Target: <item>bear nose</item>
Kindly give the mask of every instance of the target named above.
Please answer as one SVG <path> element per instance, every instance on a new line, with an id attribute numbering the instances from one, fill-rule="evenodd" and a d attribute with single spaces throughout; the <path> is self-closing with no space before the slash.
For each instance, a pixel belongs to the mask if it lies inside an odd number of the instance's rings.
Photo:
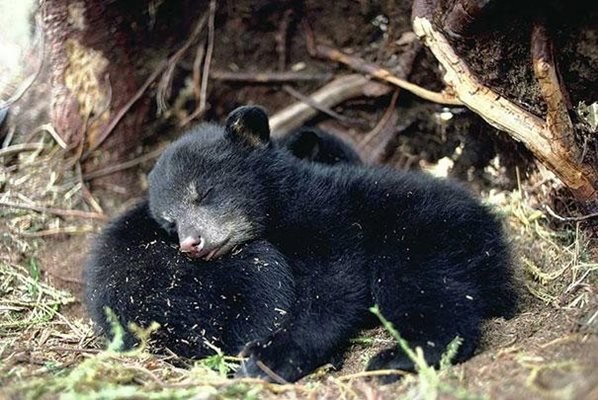
<path id="1" fill-rule="evenodd" d="M 180 242 L 180 249 L 182 252 L 199 253 L 203 249 L 204 245 L 204 240 L 205 239 L 191 236 L 189 236 Z"/>

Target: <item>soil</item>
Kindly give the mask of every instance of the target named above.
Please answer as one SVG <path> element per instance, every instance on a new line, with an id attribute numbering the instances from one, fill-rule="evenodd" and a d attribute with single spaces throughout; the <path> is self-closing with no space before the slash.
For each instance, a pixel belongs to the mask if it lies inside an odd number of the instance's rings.
<path id="1" fill-rule="evenodd" d="M 529 287 L 536 284 L 520 266 L 519 283 L 525 299 L 518 314 L 510 320 L 492 320 L 485 325 L 483 339 L 476 356 L 449 371 L 446 379 L 466 388 L 469 393 L 494 398 L 598 398 L 598 325 L 595 280 L 584 283 L 589 294 L 583 306 L 569 306 L 573 294 L 568 294 L 559 300 L 544 302 L 529 294 Z M 348 73 L 333 62 L 312 59 L 306 51 L 302 25 L 304 17 L 310 21 L 317 40 L 360 56 L 391 69 L 396 67 L 397 39 L 410 30 L 410 2 L 364 1 L 357 2 L 285 1 L 277 2 L 240 0 L 222 2 L 217 11 L 213 67 L 220 70 L 271 71 L 284 59 L 285 70 L 294 67 L 304 72 Z M 475 191 L 484 195 L 505 191 L 509 193 L 529 181 L 528 187 L 540 192 L 545 184 L 536 178 L 538 169 L 527 151 L 468 110 L 421 102 L 409 94 L 401 92 L 396 107 L 397 121 L 389 130 L 390 139 L 362 150 L 363 158 L 403 168 L 427 169 L 446 159 L 451 163 L 444 173 L 462 180 Z M 459 44 L 463 56 L 476 71 L 484 71 L 484 81 L 505 95 L 516 98 L 523 105 L 541 115 L 544 111 L 529 65 L 529 34 L 532 24 L 525 14 L 512 12 L 517 6 L 513 1 L 496 9 L 496 18 L 480 30 L 476 40 L 462 39 Z M 88 322 L 82 302 L 83 285 L 81 270 L 93 234 L 67 235 L 28 240 L 25 247 L 1 240 L 0 244 L 7 254 L 2 260 L 13 265 L 33 256 L 39 261 L 45 283 L 73 294 L 78 300 L 61 310 L 68 320 Z M 596 14 L 585 13 L 579 21 L 568 13 L 556 30 L 557 46 L 563 49 L 561 67 L 573 101 L 595 101 L 598 54 L 596 43 L 598 32 L 590 23 Z M 248 103 L 261 104 L 273 112 L 297 101 L 278 84 L 231 83 L 211 81 L 208 99 L 210 107 L 204 119 L 221 120 L 233 107 Z M 310 121 L 358 144 L 383 116 L 392 101 L 390 94 L 377 99 L 355 99 L 334 109 L 342 115 L 363 121 L 364 127 L 354 128 L 327 117 L 319 117 Z M 36 185 L 20 187 L 15 183 L 28 170 L 20 168 L 21 158 L 5 160 L 3 172 L 14 179 L 1 185 L 2 193 L 16 193 L 60 207 L 84 207 L 82 198 L 72 204 L 65 204 L 59 196 L 34 197 L 48 184 L 49 177 Z M 363 334 L 374 339 L 372 343 L 351 345 L 341 370 L 331 372 L 336 377 L 360 372 L 370 356 L 392 342 L 382 328 Z M 432 90 L 442 90 L 441 72 L 430 53 L 423 48 L 408 79 Z M 136 153 L 145 153 L 178 134 L 177 119 L 171 118 L 148 121 L 148 132 Z M 128 203 L 122 203 L 122 195 L 105 181 L 102 185 L 91 185 L 92 193 L 100 198 L 105 212 L 114 215 L 143 195 L 143 191 L 125 192 Z M 193 59 L 190 54 L 175 72 L 172 103 L 188 78 Z M 160 37 L 176 16 L 176 6 L 156 13 L 156 37 Z M 394 398 L 407 390 L 400 383 L 371 389 L 383 398 Z M 276 51 L 280 20 L 288 18 L 284 55 Z M 296 90 L 306 94 L 321 86 L 323 82 L 291 83 Z M 133 170 L 141 188 L 145 186 L 144 175 L 152 164 L 147 163 Z M 28 113 L 11 116 L 11 123 L 29 127 Z M 553 201 L 530 190 L 529 201 Z M 147 20 L 136 15 L 140 38 Z M 512 232 L 520 247 L 527 245 L 515 228 Z M 8 219 L 0 223 L 2 229 L 15 231 Z M 190 100 L 182 103 L 187 113 L 196 105 Z M 589 244 L 590 261 L 598 258 Z M 450 112 L 451 118 L 443 121 L 439 114 Z M 102 224 L 90 223 L 95 232 Z M 178 41 L 169 36 L 168 46 Z M 49 219 L 39 223 L 47 228 Z M 159 54 L 155 48 L 145 52 Z"/>

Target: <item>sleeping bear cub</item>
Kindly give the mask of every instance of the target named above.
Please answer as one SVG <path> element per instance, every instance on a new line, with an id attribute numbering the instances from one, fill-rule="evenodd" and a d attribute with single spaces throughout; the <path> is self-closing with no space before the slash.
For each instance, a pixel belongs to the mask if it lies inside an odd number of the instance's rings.
<path id="1" fill-rule="evenodd" d="M 238 375 L 270 378 L 271 372 L 288 381 L 294 381 L 309 373 L 343 349 L 359 329 L 372 326 L 373 318 L 368 308 L 376 304 L 382 313 L 413 346 L 421 346 L 429 364 L 437 364 L 448 343 L 459 335 L 463 340 L 455 361 L 462 361 L 472 355 L 480 334 L 480 324 L 484 318 L 511 315 L 515 307 L 515 294 L 512 288 L 509 250 L 498 220 L 465 190 L 456 184 L 431 178 L 425 174 L 351 165 L 329 166 L 302 161 L 271 144 L 267 115 L 258 107 L 240 107 L 229 115 L 224 126 L 202 125 L 177 141 L 164 151 L 150 175 L 149 207 L 152 216 L 166 231 L 178 236 L 181 251 L 191 257 L 208 261 L 202 269 L 217 264 L 254 241 L 264 241 L 279 251 L 286 261 L 290 282 L 282 286 L 280 294 L 292 287 L 292 295 L 281 301 L 290 303 L 283 319 L 272 332 L 248 343 L 242 351 L 248 358 Z M 399 348 L 392 347 L 374 356 L 367 369 L 414 369 L 413 363 Z M 273 372 L 260 369 L 261 362 Z M 263 285 L 272 285 L 272 280 L 263 280 Z"/>
<path id="2" fill-rule="evenodd" d="M 96 238 L 84 269 L 84 277 L 87 309 L 99 332 L 112 337 L 112 326 L 105 309 L 111 308 L 124 330 L 124 347 L 128 349 L 138 342 L 128 325 L 132 322 L 144 328 L 157 321 L 161 327 L 151 335 L 151 349 L 157 351 L 168 349 L 183 357 L 198 358 L 212 354 L 214 344 L 227 354 L 237 354 L 247 343 L 270 333 L 278 327 L 294 298 L 292 275 L 285 259 L 276 248 L 264 241 L 254 241 L 239 247 L 228 255 L 209 262 L 190 258 L 180 251 L 178 237 L 162 228 L 151 216 L 147 200 L 112 220 Z M 311 161 L 330 164 L 341 163 L 360 163 L 359 158 L 351 146 L 328 133 L 310 128 L 302 128 L 279 140 L 276 145 L 296 157 Z"/>

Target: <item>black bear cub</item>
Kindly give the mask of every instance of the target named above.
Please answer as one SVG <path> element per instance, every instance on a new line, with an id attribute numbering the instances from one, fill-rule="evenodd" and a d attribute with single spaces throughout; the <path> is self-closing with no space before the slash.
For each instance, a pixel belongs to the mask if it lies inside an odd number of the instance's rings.
<path id="1" fill-rule="evenodd" d="M 104 308 L 109 307 L 118 318 L 118 322 L 125 328 L 124 347 L 130 349 L 136 342 L 136 338 L 127 327 L 131 321 L 145 328 L 155 321 L 161 324 L 160 328 L 151 337 L 154 346 L 159 349 L 166 348 L 183 357 L 201 357 L 214 354 L 209 345 L 215 345 L 228 354 L 237 354 L 247 342 L 268 334 L 280 324 L 293 299 L 293 280 L 285 259 L 273 246 L 264 241 L 255 241 L 239 247 L 231 254 L 208 263 L 190 259 L 178 250 L 178 239 L 162 229 L 150 215 L 147 202 L 143 202 L 112 222 L 105 228 L 95 244 L 85 269 L 86 295 L 87 308 L 92 319 L 105 333 L 111 336 L 111 327 Z"/>
<path id="2" fill-rule="evenodd" d="M 164 230 L 150 215 L 147 200 L 110 222 L 96 239 L 84 270 L 84 279 L 86 286 L 86 305 L 92 319 L 102 333 L 112 337 L 113 332 L 105 307 L 112 309 L 124 331 L 124 348 L 131 348 L 138 340 L 128 327 L 130 321 L 144 327 L 155 321 L 162 326 L 151 336 L 152 348 L 158 350 L 167 348 L 180 356 L 196 358 L 214 353 L 210 345 L 216 345 L 228 354 L 236 354 L 250 341 L 266 336 L 277 327 L 294 299 L 293 279 L 286 261 L 279 251 L 265 241 L 251 242 L 238 248 L 228 256 L 209 262 L 199 259 L 191 259 L 179 251 L 179 238 Z M 359 159 L 353 149 L 339 139 L 325 132 L 306 128 L 294 132 L 276 144 L 296 157 L 316 162 L 337 163 L 358 163 Z"/>
<path id="3" fill-rule="evenodd" d="M 304 127 L 285 136 L 277 140 L 277 145 L 282 148 L 286 149 L 297 158 L 324 164 L 332 165 L 340 163 L 357 164 L 361 164 L 361 159 L 355 150 L 347 143 L 341 139 L 329 133 L 316 128 L 308 128 Z"/>
<path id="4" fill-rule="evenodd" d="M 261 363 L 286 381 L 294 381 L 309 373 L 347 345 L 349 339 L 360 329 L 371 324 L 370 306 L 377 304 L 383 314 L 413 346 L 421 346 L 429 364 L 437 364 L 448 343 L 459 335 L 463 340 L 456 361 L 461 361 L 471 356 L 479 338 L 481 321 L 487 317 L 511 315 L 515 307 L 515 294 L 512 288 L 509 250 L 499 223 L 492 214 L 466 191 L 454 183 L 434 179 L 424 174 L 397 171 L 392 169 L 344 165 L 329 166 L 306 162 L 271 144 L 267 115 L 259 107 L 240 107 L 228 116 L 225 126 L 203 125 L 180 139 L 164 151 L 150 175 L 149 211 L 165 230 L 178 235 L 181 250 L 190 256 L 207 261 L 202 267 L 207 269 L 235 255 L 238 249 L 264 239 L 282 254 L 289 270 L 293 295 L 279 302 L 290 301 L 281 325 L 271 332 L 247 344 L 243 351 L 249 358 L 238 375 L 269 377 L 260 367 Z M 393 346 L 370 360 L 368 369 L 395 368 L 412 370 L 415 366 L 402 351 Z"/>

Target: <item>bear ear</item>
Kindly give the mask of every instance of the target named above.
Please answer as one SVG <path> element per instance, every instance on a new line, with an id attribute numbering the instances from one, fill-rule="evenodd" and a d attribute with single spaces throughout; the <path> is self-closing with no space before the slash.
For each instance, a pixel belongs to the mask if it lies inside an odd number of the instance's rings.
<path id="1" fill-rule="evenodd" d="M 255 106 L 243 106 L 236 109 L 229 114 L 226 120 L 225 125 L 226 135 L 231 138 L 236 139 L 241 139 L 252 146 L 259 147 L 267 146 L 270 142 L 270 136 L 269 121 L 266 113 L 263 108 Z"/>
<path id="2" fill-rule="evenodd" d="M 307 128 L 296 133 L 288 147 L 289 151 L 299 159 L 313 160 L 319 152 L 320 148 L 320 138 L 316 132 Z"/>

